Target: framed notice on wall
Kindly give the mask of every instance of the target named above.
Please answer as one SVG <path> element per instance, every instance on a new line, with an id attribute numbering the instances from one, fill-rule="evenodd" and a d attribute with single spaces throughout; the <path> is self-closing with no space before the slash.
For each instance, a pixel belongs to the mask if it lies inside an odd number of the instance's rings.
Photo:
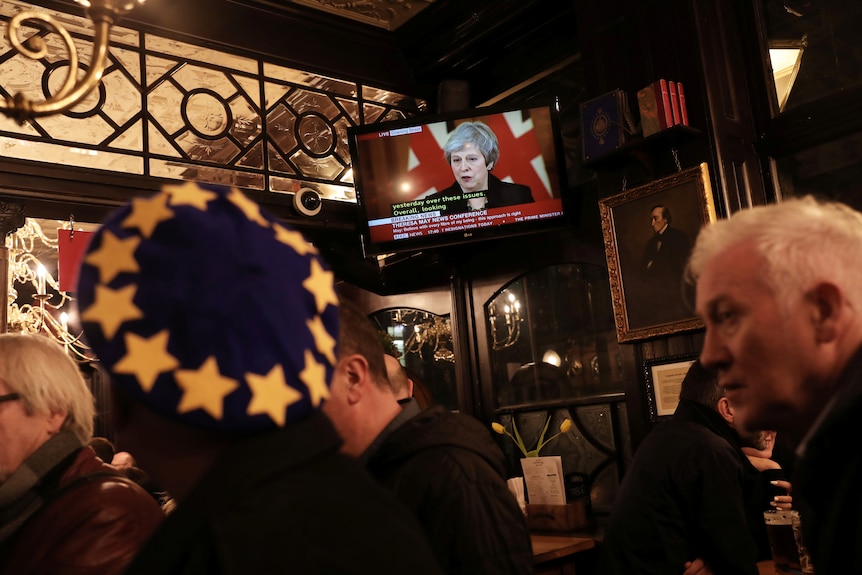
<path id="1" fill-rule="evenodd" d="M 658 421 L 673 414 L 679 402 L 680 391 L 682 382 L 690 367 L 696 360 L 698 356 L 695 354 L 654 360 L 644 361 L 644 378 L 646 382 L 650 417 L 651 421 Z"/>

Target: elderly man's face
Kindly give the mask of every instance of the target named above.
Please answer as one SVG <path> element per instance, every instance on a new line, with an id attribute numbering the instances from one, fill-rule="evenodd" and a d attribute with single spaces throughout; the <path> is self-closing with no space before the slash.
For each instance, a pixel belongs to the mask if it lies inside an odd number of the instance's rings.
<path id="1" fill-rule="evenodd" d="M 472 143 L 469 143 L 461 149 L 452 152 L 450 156 L 450 163 L 454 176 L 464 192 L 473 192 L 484 191 L 488 189 L 488 171 L 493 168 L 493 164 L 487 165 L 481 150 Z"/>
<path id="2" fill-rule="evenodd" d="M 0 484 L 2 484 L 19 468 L 22 463 L 53 435 L 59 430 L 65 417 L 58 414 L 38 414 L 28 415 L 25 410 L 23 400 L 19 399 L 0 402 Z M 0 381 L 0 395 L 5 395 L 12 392 L 4 381 Z"/>
<path id="3" fill-rule="evenodd" d="M 700 359 L 705 366 L 718 368 L 720 383 L 725 389 L 741 426 L 747 429 L 794 429 L 804 431 L 803 425 L 816 389 L 811 382 L 816 380 L 817 350 L 814 328 L 809 318 L 813 317 L 812 303 L 799 294 L 785 307 L 779 306 L 775 293 L 762 279 L 766 263 L 750 244 L 743 242 L 729 248 L 708 262 L 697 283 L 696 307 L 706 326 L 706 336 Z M 796 310 L 789 314 L 783 310 Z"/>

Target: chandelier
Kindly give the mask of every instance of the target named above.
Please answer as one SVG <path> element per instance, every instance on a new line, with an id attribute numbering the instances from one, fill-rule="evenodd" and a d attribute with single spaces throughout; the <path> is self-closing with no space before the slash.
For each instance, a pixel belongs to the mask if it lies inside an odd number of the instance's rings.
<path id="1" fill-rule="evenodd" d="M 492 348 L 495 350 L 500 350 L 512 346 L 519 340 L 522 320 L 520 313 L 521 304 L 513 292 L 509 291 L 503 304 L 502 314 L 498 313 L 498 305 L 495 300 L 489 307 L 489 318 Z"/>
<path id="2" fill-rule="evenodd" d="M 36 23 L 41 28 L 58 35 L 63 41 L 68 57 L 68 71 L 62 86 L 43 101 L 32 101 L 20 92 L 0 102 L 0 113 L 9 116 L 21 124 L 30 119 L 65 112 L 83 100 L 100 82 L 108 61 L 108 47 L 110 30 L 117 19 L 134 8 L 136 4 L 143 4 L 145 0 L 75 0 L 87 8 L 87 13 L 94 25 L 93 50 L 89 65 L 82 77 L 78 77 L 79 67 L 77 51 L 69 32 L 50 15 L 44 12 L 33 10 L 20 12 L 9 20 L 6 37 L 14 51 L 32 60 L 40 60 L 49 53 L 43 34 L 35 33 L 22 41 L 21 37 L 25 23 Z"/>
<path id="3" fill-rule="evenodd" d="M 451 321 L 447 316 L 441 316 L 420 310 L 404 309 L 399 309 L 394 311 L 394 323 L 396 336 L 400 333 L 404 343 L 404 354 L 414 353 L 426 360 L 426 354 L 430 353 L 434 361 L 441 361 L 454 362 L 454 353 L 452 347 Z"/>
<path id="4" fill-rule="evenodd" d="M 7 331 L 36 334 L 49 336 L 63 346 L 71 357 L 78 361 L 94 361 L 88 346 L 81 341 L 81 334 L 75 335 L 70 331 L 70 302 L 74 299 L 61 289 L 58 281 L 42 262 L 39 257 L 57 256 L 58 240 L 47 236 L 38 222 L 31 218 L 26 218 L 24 225 L 6 236 L 6 246 L 8 253 L 8 284 Z M 32 303 L 18 303 L 19 291 L 16 286 L 20 286 L 22 291 L 32 292 Z M 74 222 L 70 222 L 63 227 L 74 229 Z"/>

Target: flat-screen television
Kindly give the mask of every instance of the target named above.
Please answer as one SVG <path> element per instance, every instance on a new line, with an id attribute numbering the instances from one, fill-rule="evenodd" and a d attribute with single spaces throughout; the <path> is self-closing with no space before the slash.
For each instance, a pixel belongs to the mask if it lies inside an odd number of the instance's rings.
<path id="1" fill-rule="evenodd" d="M 565 168 L 557 103 L 524 105 L 516 108 L 486 108 L 351 127 L 348 131 L 354 181 L 364 227 L 362 239 L 365 256 L 409 251 L 528 233 L 562 225 L 565 220 L 561 195 L 565 187 Z"/>

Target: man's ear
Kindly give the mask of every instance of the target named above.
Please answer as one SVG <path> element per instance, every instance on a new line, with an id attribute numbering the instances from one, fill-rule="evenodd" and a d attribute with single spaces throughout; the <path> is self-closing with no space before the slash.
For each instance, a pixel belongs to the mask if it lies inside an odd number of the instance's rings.
<path id="1" fill-rule="evenodd" d="M 717 405 L 717 411 L 722 418 L 729 424 L 732 425 L 734 420 L 734 411 L 729 400 L 725 397 L 723 397 L 718 400 Z"/>
<path id="2" fill-rule="evenodd" d="M 366 386 L 370 384 L 368 363 L 365 357 L 359 354 L 351 354 L 341 360 L 342 367 L 346 380 L 348 401 L 353 404 L 358 402 L 367 388 Z"/>
<path id="3" fill-rule="evenodd" d="M 812 320 L 814 324 L 816 341 L 820 343 L 827 343 L 835 340 L 840 330 L 845 299 L 843 293 L 839 287 L 831 283 L 824 282 L 817 284 L 805 297 L 813 304 L 813 315 Z"/>
<path id="4" fill-rule="evenodd" d="M 65 411 L 50 411 L 47 418 L 50 435 L 54 435 L 59 432 L 67 418 L 69 414 Z"/>

